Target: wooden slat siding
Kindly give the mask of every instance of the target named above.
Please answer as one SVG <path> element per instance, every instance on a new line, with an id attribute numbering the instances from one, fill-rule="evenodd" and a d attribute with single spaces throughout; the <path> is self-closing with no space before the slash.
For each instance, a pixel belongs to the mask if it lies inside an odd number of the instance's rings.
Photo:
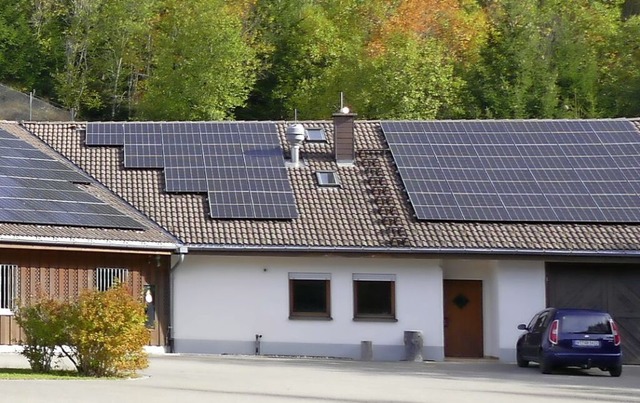
<path id="1" fill-rule="evenodd" d="M 16 264 L 19 268 L 19 275 L 17 295 L 22 305 L 36 301 L 38 295 L 47 295 L 69 301 L 77 297 L 83 290 L 95 288 L 94 272 L 96 267 L 121 267 L 129 270 L 129 277 L 127 282 L 133 296 L 142 300 L 142 292 L 144 284 L 154 284 L 156 288 L 156 327 L 150 330 L 150 345 L 164 346 L 167 335 L 167 329 L 169 317 L 168 293 L 161 291 L 169 289 L 169 256 L 161 256 L 159 268 L 155 255 L 107 253 L 43 251 L 2 249 L 0 253 L 0 264 Z M 19 342 L 23 335 L 13 316 L 0 316 L 0 344 L 8 345 Z"/>
<path id="2" fill-rule="evenodd" d="M 0 344 L 6 345 L 11 344 L 12 344 L 11 339 L 11 328 L 10 330 L 11 322 L 11 317 L 9 316 L 0 316 L 0 329 L 5 331 L 0 331 Z"/>
<path id="3" fill-rule="evenodd" d="M 333 114 L 334 122 L 334 136 L 335 158 L 337 162 L 353 162 L 355 159 L 354 128 L 355 114 Z"/>
<path id="4" fill-rule="evenodd" d="M 623 349 L 623 360 L 625 364 L 640 364 L 640 265 L 624 264 L 547 264 L 547 306 L 601 309 L 608 311 L 614 318 L 619 325 Z"/>

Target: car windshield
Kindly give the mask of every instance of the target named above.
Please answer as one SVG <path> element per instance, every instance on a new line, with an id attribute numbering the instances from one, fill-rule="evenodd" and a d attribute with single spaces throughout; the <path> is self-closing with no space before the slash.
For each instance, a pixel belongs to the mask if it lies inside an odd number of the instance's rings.
<path id="1" fill-rule="evenodd" d="M 578 315 L 566 314 L 561 317 L 560 323 L 561 325 L 560 332 L 565 333 L 597 334 L 608 334 L 612 333 L 608 316 L 598 314 L 590 315 Z"/>

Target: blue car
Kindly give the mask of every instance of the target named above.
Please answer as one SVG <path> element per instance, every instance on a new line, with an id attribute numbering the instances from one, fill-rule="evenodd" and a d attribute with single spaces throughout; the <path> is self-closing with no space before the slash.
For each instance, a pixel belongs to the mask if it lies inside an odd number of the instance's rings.
<path id="1" fill-rule="evenodd" d="M 526 368 L 531 361 L 538 363 L 542 374 L 550 374 L 554 368 L 574 366 L 586 369 L 596 367 L 604 371 L 608 371 L 612 377 L 619 377 L 622 372 L 622 364 L 621 341 L 617 326 L 609 314 L 603 311 L 580 309 L 564 309 L 548 308 L 536 314 L 531 320 L 528 325 L 520 324 L 517 329 L 525 331 L 518 339 L 516 347 L 517 366 Z"/>

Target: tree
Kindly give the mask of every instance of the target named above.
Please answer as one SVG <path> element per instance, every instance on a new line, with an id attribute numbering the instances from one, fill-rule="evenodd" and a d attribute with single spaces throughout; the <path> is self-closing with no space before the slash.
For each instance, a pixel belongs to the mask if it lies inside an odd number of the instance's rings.
<path id="1" fill-rule="evenodd" d="M 475 98 L 476 111 L 470 111 L 474 117 L 501 118 L 520 118 L 551 117 L 557 109 L 558 99 L 556 84 L 557 74 L 552 62 L 551 31 L 543 26 L 537 0 L 510 0 L 503 3 L 496 3 L 490 7 L 490 28 L 487 42 L 481 52 L 481 60 L 470 77 L 468 90 Z"/>
<path id="2" fill-rule="evenodd" d="M 603 58 L 604 62 L 601 95 L 604 112 L 605 116 L 636 117 L 640 116 L 640 47 L 637 40 L 640 36 L 640 15 L 631 17 L 624 21 L 609 42 L 612 46 L 609 51 Z"/>
<path id="3" fill-rule="evenodd" d="M 367 64 L 368 73 L 362 75 L 367 79 L 360 90 L 356 95 L 359 99 L 359 112 L 366 117 L 381 119 L 429 119 L 440 118 L 454 108 L 458 101 L 458 89 L 461 82 L 454 77 L 454 66 L 453 59 L 447 56 L 445 49 L 434 39 L 420 39 L 409 33 L 407 34 L 396 34 L 385 40 L 385 48 L 381 53 L 371 57 Z"/>
<path id="4" fill-rule="evenodd" d="M 255 53 L 243 36 L 243 26 L 240 18 L 229 11 L 222 0 L 196 0 L 186 3 L 175 0 L 167 0 L 162 3 L 152 35 L 152 62 L 148 77 L 142 84 L 143 92 L 138 106 L 137 117 L 144 119 L 173 120 L 216 120 L 233 118 L 233 109 L 244 104 L 254 83 L 257 64 Z"/>
<path id="5" fill-rule="evenodd" d="M 32 2 L 25 0 L 0 0 L 0 81 L 13 86 L 17 89 L 26 92 L 36 89 L 39 94 L 50 95 L 52 89 L 48 79 L 48 71 L 52 66 L 53 57 L 41 43 L 32 27 L 30 17 L 33 12 Z"/>

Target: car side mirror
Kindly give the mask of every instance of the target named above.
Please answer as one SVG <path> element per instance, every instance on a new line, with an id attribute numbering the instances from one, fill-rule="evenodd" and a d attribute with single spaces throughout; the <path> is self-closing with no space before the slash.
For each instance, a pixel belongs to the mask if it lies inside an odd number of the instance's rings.
<path id="1" fill-rule="evenodd" d="M 517 327 L 518 330 L 528 330 L 527 325 L 523 324 L 519 324 Z"/>

